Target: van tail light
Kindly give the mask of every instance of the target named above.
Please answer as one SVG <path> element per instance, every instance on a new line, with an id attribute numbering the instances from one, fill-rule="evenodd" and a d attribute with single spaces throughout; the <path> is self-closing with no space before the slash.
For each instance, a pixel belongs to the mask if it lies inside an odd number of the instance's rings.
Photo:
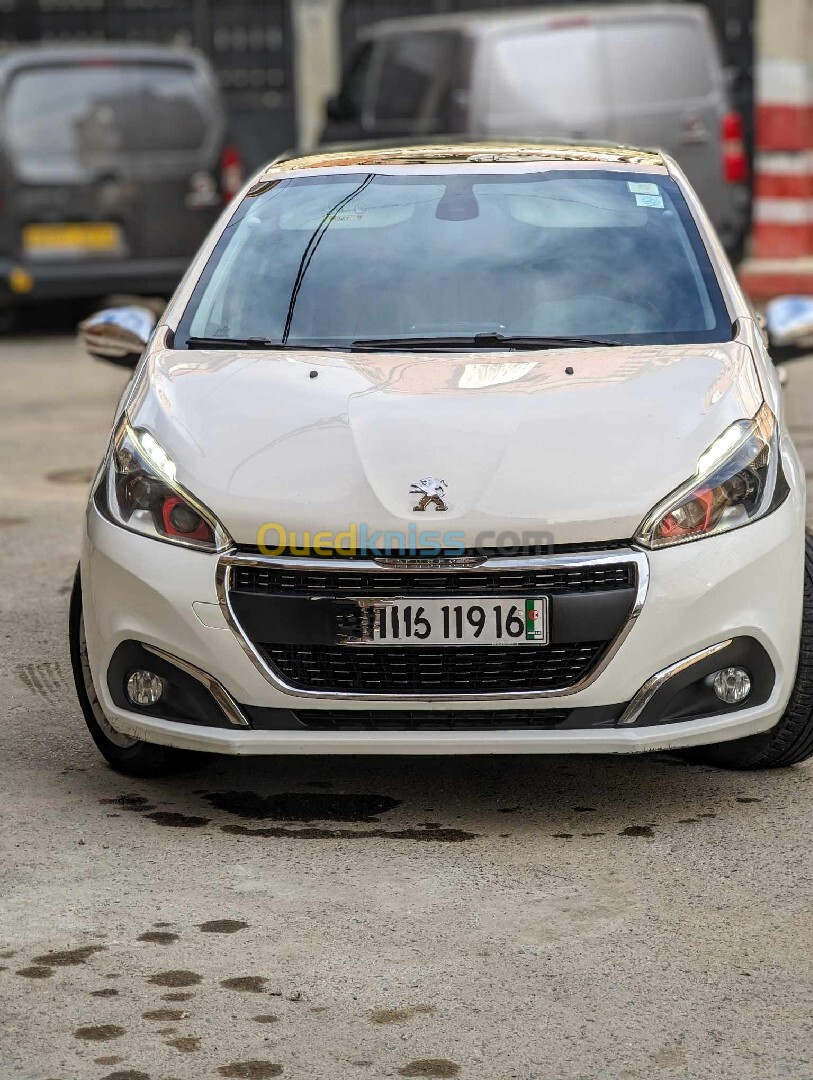
<path id="1" fill-rule="evenodd" d="M 234 145 L 227 145 L 222 151 L 220 161 L 220 183 L 223 202 L 227 203 L 238 193 L 244 183 L 244 165 L 241 153 Z"/>
<path id="2" fill-rule="evenodd" d="M 742 183 L 747 181 L 749 171 L 745 147 L 743 121 L 740 113 L 733 111 L 726 114 L 722 119 L 721 131 L 724 179 L 729 183 Z"/>

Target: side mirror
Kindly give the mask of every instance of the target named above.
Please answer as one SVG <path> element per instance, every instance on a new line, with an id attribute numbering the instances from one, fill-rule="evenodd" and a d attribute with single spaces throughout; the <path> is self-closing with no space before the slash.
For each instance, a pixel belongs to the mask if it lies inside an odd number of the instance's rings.
<path id="1" fill-rule="evenodd" d="M 784 296 L 771 301 L 765 308 L 765 319 L 772 358 L 777 362 L 813 354 L 813 296 Z"/>
<path id="2" fill-rule="evenodd" d="M 80 323 L 78 328 L 81 342 L 85 349 L 93 358 L 107 361 L 121 366 L 135 367 L 138 362 L 157 323 L 156 313 L 145 306 L 126 306 L 106 309 L 96 313 Z"/>

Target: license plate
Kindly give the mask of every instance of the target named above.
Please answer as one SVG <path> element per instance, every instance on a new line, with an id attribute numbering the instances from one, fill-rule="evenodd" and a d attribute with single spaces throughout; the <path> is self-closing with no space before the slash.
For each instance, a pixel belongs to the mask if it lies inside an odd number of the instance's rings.
<path id="1" fill-rule="evenodd" d="M 470 597 L 449 599 L 439 598 L 415 598 L 407 600 L 357 600 L 364 611 L 365 633 L 362 640 L 353 644 L 388 645 L 547 645 L 549 640 L 549 597 L 497 599 L 493 597 Z"/>
<path id="2" fill-rule="evenodd" d="M 23 249 L 28 256 L 51 258 L 117 254 L 122 253 L 124 247 L 121 227 L 113 223 L 94 222 L 90 223 L 35 223 L 24 226 L 22 233 Z"/>

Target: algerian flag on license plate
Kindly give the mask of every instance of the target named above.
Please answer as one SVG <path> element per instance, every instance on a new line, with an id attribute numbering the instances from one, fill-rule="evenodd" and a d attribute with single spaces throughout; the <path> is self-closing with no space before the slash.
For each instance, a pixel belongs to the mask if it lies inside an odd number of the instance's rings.
<path id="1" fill-rule="evenodd" d="M 525 640 L 547 644 L 548 638 L 548 597 L 532 599 L 525 599 Z"/>

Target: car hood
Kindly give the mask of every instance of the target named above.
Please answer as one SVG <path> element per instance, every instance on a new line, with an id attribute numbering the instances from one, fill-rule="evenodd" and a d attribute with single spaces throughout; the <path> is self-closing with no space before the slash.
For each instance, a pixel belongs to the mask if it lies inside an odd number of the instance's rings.
<path id="1" fill-rule="evenodd" d="M 487 547 L 540 543 L 572 544 L 630 538 L 651 508 L 694 472 L 698 457 L 731 422 L 754 415 L 763 400 L 751 353 L 743 343 L 719 345 L 628 347 L 501 353 L 350 353 L 186 351 L 159 349 L 149 357 L 129 405 L 132 423 L 150 429 L 176 462 L 178 479 L 216 514 L 237 543 L 256 546 L 262 527 L 275 522 L 302 544 L 303 533 L 346 534 L 351 524 L 366 525 L 371 534 L 389 531 L 417 535 L 442 530 L 451 535 L 448 546 Z M 420 513 L 411 486 L 427 476 L 446 481 L 446 513 L 432 503 Z M 277 530 L 269 530 L 264 542 L 277 547 Z"/>

